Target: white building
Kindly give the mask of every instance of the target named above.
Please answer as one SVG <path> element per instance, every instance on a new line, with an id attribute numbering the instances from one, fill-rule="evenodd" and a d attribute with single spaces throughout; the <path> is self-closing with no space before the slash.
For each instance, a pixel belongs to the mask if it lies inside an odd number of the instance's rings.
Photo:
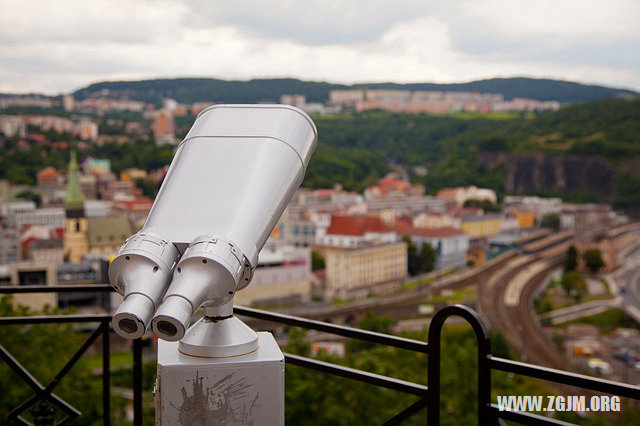
<path id="1" fill-rule="evenodd" d="M 36 210 L 36 205 L 34 201 L 28 200 L 16 199 L 14 200 L 8 200 L 3 202 L 0 206 L 0 212 L 3 218 L 7 218 L 21 212 L 28 212 Z"/>
<path id="2" fill-rule="evenodd" d="M 21 116 L 9 115 L 0 115 L 0 133 L 4 134 L 5 137 L 10 137 L 17 136 L 22 138 L 26 136 L 26 124 L 24 120 Z"/>
<path id="3" fill-rule="evenodd" d="M 462 207 L 466 201 L 472 200 L 487 201 L 491 202 L 493 204 L 497 204 L 497 196 L 494 190 L 483 188 L 478 188 L 475 186 L 466 187 L 446 188 L 437 192 L 437 198 L 456 203 L 457 207 Z"/>
<path id="4" fill-rule="evenodd" d="M 0 265 L 5 265 L 18 262 L 21 260 L 21 247 L 19 234 L 16 230 L 0 228 Z"/>
<path id="5" fill-rule="evenodd" d="M 325 229 L 318 228 L 316 232 L 316 244 L 323 246 L 352 248 L 373 244 L 395 243 L 398 239 L 394 229 L 387 225 L 378 217 L 366 216 L 334 216 L 331 217 L 331 223 L 329 227 Z"/>
<path id="6" fill-rule="evenodd" d="M 311 249 L 304 247 L 295 247 L 290 245 L 268 242 L 260 253 L 257 267 L 250 285 L 236 294 L 234 301 L 241 305 L 286 305 L 304 303 L 308 302 L 311 297 L 312 278 L 311 269 Z"/>
<path id="7" fill-rule="evenodd" d="M 111 215 L 112 207 L 112 202 L 103 200 L 93 200 L 89 199 L 84 201 L 84 209 L 86 217 L 106 217 Z"/>
<path id="8" fill-rule="evenodd" d="M 21 229 L 24 225 L 41 225 L 53 228 L 64 228 L 65 214 L 64 208 L 45 208 L 41 209 L 37 209 L 33 211 L 16 213 L 9 222 L 9 224 L 17 229 Z"/>
<path id="9" fill-rule="evenodd" d="M 514 207 L 522 210 L 526 210 L 535 212 L 537 220 L 541 219 L 544 215 L 553 213 L 560 214 L 562 209 L 562 200 L 559 198 L 544 198 L 536 196 L 506 196 L 503 201 L 505 207 Z"/>
<path id="10" fill-rule="evenodd" d="M 449 227 L 442 227 L 438 228 L 397 228 L 397 234 L 404 236 L 409 236 L 417 247 L 421 248 L 423 244 L 428 243 L 436 250 L 437 254 L 436 268 L 456 268 L 463 267 L 466 262 L 466 256 L 469 249 L 469 236 L 460 230 Z"/>

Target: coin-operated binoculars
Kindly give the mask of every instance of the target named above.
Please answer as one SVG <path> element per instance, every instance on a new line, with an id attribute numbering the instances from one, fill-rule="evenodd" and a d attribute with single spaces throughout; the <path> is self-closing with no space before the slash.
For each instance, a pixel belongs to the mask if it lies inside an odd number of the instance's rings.
<path id="1" fill-rule="evenodd" d="M 246 369 L 282 355 L 270 334 L 256 333 L 233 315 L 233 296 L 250 284 L 260 252 L 277 221 L 303 179 L 306 168 L 317 143 L 317 131 L 311 119 L 298 108 L 280 105 L 216 105 L 201 111 L 186 137 L 178 147 L 166 177 L 143 228 L 125 242 L 108 270 L 111 283 L 125 298 L 112 319 L 115 332 L 126 338 L 139 338 L 150 327 L 160 339 L 177 344 L 159 344 L 159 385 L 161 394 L 168 386 L 161 379 L 163 372 L 187 370 L 198 364 L 201 370 L 227 368 L 240 362 Z M 216 389 L 195 388 L 206 385 L 201 374 L 196 378 L 190 378 L 183 399 L 189 398 L 187 388 L 206 397 Z M 156 407 L 166 416 L 159 423 L 175 421 L 170 411 L 180 403 L 170 399 Z M 176 409 L 179 416 L 190 425 L 194 411 Z M 204 315 L 190 326 L 198 308 L 204 308 Z M 177 376 L 172 379 L 176 384 L 184 382 Z M 265 424 L 263 416 L 257 424 Z"/>

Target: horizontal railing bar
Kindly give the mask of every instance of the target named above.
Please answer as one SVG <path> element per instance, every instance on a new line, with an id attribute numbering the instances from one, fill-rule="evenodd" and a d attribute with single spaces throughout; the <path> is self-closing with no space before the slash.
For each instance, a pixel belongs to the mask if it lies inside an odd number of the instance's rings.
<path id="1" fill-rule="evenodd" d="M 624 383 L 603 379 L 593 377 L 571 372 L 533 365 L 501 358 L 488 356 L 491 368 L 499 370 L 564 384 L 630 398 L 640 400 L 640 386 L 636 386 Z"/>
<path id="2" fill-rule="evenodd" d="M 62 293 L 69 292 L 95 292 L 116 291 L 108 284 L 92 284 L 88 285 L 84 284 L 82 285 L 57 285 L 53 286 L 43 285 L 19 286 L 0 286 L 0 294 L 36 293 L 45 293 L 58 292 Z"/>
<path id="3" fill-rule="evenodd" d="M 234 307 L 235 314 L 283 324 L 321 331 L 342 336 L 400 348 L 417 352 L 428 353 L 428 343 L 416 340 L 410 339 L 344 326 L 278 313 L 244 307 Z"/>
<path id="4" fill-rule="evenodd" d="M 111 315 L 52 315 L 48 316 L 26 316 L 4 317 L 0 317 L 0 326 L 5 325 L 34 324 L 61 323 L 84 322 L 104 322 L 111 321 Z"/>
<path id="5" fill-rule="evenodd" d="M 413 383 L 355 369 L 326 362 L 295 355 L 285 353 L 285 362 L 294 365 L 325 373 L 347 378 L 389 389 L 423 397 L 427 395 L 428 390 L 427 386 Z"/>
<path id="6" fill-rule="evenodd" d="M 572 426 L 576 426 L 572 423 L 569 423 L 559 420 L 533 413 L 514 411 L 501 411 L 496 404 L 491 404 L 490 408 L 494 415 L 500 418 L 516 422 L 527 425 L 549 425 Z"/>

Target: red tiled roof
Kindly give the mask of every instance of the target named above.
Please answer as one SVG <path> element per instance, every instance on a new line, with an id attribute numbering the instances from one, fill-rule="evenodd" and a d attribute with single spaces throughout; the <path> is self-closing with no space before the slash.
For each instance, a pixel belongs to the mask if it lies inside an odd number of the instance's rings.
<path id="1" fill-rule="evenodd" d="M 386 177 L 379 180 L 379 184 L 384 187 L 391 188 L 397 191 L 402 191 L 406 190 L 409 186 L 409 183 L 405 181 L 393 178 Z"/>
<path id="2" fill-rule="evenodd" d="M 406 236 L 410 236 L 430 238 L 443 238 L 456 236 L 465 234 L 462 231 L 458 229 L 450 227 L 432 228 L 425 228 L 403 227 L 399 227 L 395 229 L 399 235 Z"/>
<path id="3" fill-rule="evenodd" d="M 315 195 L 320 196 L 331 195 L 336 193 L 338 192 L 334 189 L 318 189 L 314 191 Z"/>
<path id="4" fill-rule="evenodd" d="M 412 221 L 410 218 L 402 217 L 400 218 L 396 218 L 395 223 L 396 227 L 412 227 Z"/>
<path id="5" fill-rule="evenodd" d="M 139 211 L 143 211 L 150 210 L 153 204 L 153 200 L 146 197 L 142 197 L 131 200 L 118 200 L 113 202 L 113 208 L 118 210 Z"/>
<path id="6" fill-rule="evenodd" d="M 457 189 L 455 188 L 445 188 L 440 190 L 436 193 L 436 197 L 454 197 L 457 193 Z"/>
<path id="7" fill-rule="evenodd" d="M 60 175 L 56 170 L 56 169 L 52 167 L 48 167 L 38 172 L 38 177 L 43 178 L 56 178 L 60 176 Z"/>
<path id="8" fill-rule="evenodd" d="M 377 191 L 382 195 L 386 195 L 388 191 L 386 187 L 382 186 L 371 186 L 367 188 L 366 187 L 366 191 Z"/>
<path id="9" fill-rule="evenodd" d="M 448 209 L 447 214 L 454 217 L 458 217 L 473 216 L 482 215 L 483 211 L 481 208 L 471 207 L 462 207 L 464 208 Z"/>
<path id="10" fill-rule="evenodd" d="M 331 220 L 331 224 L 327 230 L 327 234 L 338 235 L 342 235 L 361 236 L 368 232 L 377 233 L 384 233 L 393 232 L 392 228 L 388 226 L 377 217 L 363 216 L 332 216 Z"/>

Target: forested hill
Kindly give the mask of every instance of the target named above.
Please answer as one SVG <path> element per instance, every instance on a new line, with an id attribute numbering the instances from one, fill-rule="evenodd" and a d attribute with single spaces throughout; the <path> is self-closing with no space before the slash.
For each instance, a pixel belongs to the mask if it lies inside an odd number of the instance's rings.
<path id="1" fill-rule="evenodd" d="M 203 101 L 237 103 L 278 102 L 281 94 L 305 94 L 308 102 L 327 102 L 330 90 L 358 88 L 454 91 L 469 91 L 491 93 L 501 93 L 507 99 L 519 97 L 541 100 L 556 100 L 562 102 L 578 102 L 608 98 L 638 96 L 638 93 L 629 90 L 589 85 L 564 81 L 517 77 L 519 78 L 498 78 L 462 83 L 445 84 L 427 83 L 412 83 L 408 84 L 390 83 L 364 83 L 351 86 L 324 82 L 313 82 L 294 79 L 257 79 L 246 81 L 233 81 L 205 78 L 186 78 L 133 81 L 104 82 L 93 84 L 74 93 L 80 99 L 101 93 L 116 97 L 124 97 L 159 104 L 164 97 L 172 98 L 184 103 Z"/>
<path id="2" fill-rule="evenodd" d="M 315 118 L 320 140 L 320 144 L 307 171 L 306 186 L 325 187 L 337 182 L 356 190 L 372 184 L 389 169 L 389 164 L 399 164 L 408 170 L 414 182 L 424 183 L 430 194 L 444 187 L 473 184 L 492 188 L 503 194 L 519 193 L 561 196 L 573 201 L 593 201 L 612 202 L 615 206 L 640 212 L 640 120 L 640 100 L 601 100 L 569 106 L 558 111 L 521 115 L 455 115 L 438 116 L 382 113 L 378 112 Z M 413 166 L 427 166 L 427 176 L 412 175 Z"/>

